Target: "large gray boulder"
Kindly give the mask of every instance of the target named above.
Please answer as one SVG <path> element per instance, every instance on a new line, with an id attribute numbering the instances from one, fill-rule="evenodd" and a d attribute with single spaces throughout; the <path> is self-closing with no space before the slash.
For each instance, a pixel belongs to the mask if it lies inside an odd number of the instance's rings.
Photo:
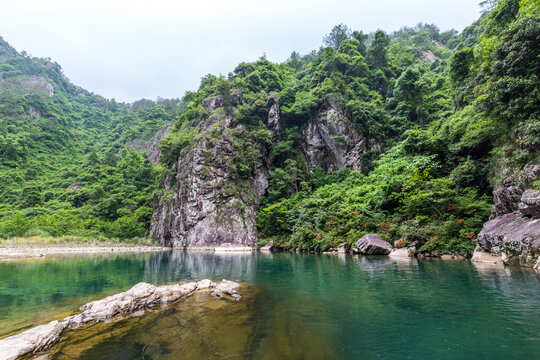
<path id="1" fill-rule="evenodd" d="M 358 240 L 355 245 L 358 249 L 360 253 L 368 255 L 387 255 L 391 253 L 392 247 L 389 243 L 383 240 L 376 234 L 367 234 Z"/>
<path id="2" fill-rule="evenodd" d="M 532 220 L 524 216 L 519 212 L 514 212 L 496 218 L 485 223 L 481 231 L 478 235 L 478 245 L 483 251 L 502 256 L 504 263 L 510 265 L 517 265 L 529 267 L 534 267 L 537 261 L 540 244 L 540 219 Z"/>
<path id="3" fill-rule="evenodd" d="M 540 191 L 536 190 L 530 190 L 530 189 L 523 192 L 521 199 L 521 201 L 518 206 L 519 210 L 523 215 L 532 217 L 533 218 L 540 218 Z"/>

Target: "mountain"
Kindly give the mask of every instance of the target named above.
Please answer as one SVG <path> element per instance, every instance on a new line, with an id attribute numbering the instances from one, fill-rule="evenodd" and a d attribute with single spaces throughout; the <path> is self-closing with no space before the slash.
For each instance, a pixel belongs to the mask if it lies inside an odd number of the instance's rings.
<path id="1" fill-rule="evenodd" d="M 534 0 L 499 0 L 466 30 L 441 32 L 435 25 L 422 24 L 387 34 L 381 30 L 369 35 L 338 24 L 324 39 L 325 46 L 304 56 L 294 52 L 284 63 L 273 63 L 264 58 L 237 66 L 228 76 L 205 75 L 197 92 L 187 92 L 181 100 L 142 101 L 132 104 L 120 104 L 100 98 L 69 83 L 56 63 L 19 54 L 2 41 L 0 95 L 2 99 L 0 137 L 2 191 L 0 228 L 5 236 L 35 232 L 47 235 L 72 234 L 82 236 L 128 237 L 149 235 L 161 244 L 185 248 L 214 246 L 226 243 L 251 246 L 273 240 L 276 247 L 321 250 L 352 244 L 364 234 L 377 232 L 384 240 L 403 246 L 413 245 L 423 253 L 473 254 L 473 249 L 506 254 L 519 263 L 535 263 L 540 242 L 535 226 L 539 179 L 540 109 L 539 72 L 540 8 Z M 508 231 L 520 223 L 531 231 L 509 242 Z M 513 219 L 492 224 L 497 218 Z"/>

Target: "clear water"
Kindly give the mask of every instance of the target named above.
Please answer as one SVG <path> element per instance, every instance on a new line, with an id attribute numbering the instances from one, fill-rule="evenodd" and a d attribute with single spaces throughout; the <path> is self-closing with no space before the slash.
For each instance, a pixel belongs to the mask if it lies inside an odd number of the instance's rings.
<path id="1" fill-rule="evenodd" d="M 76 357 L 94 359 L 114 357 L 120 359 L 219 358 L 225 356 L 216 349 L 226 350 L 229 358 L 244 359 L 282 358 L 295 359 L 327 358 L 344 359 L 532 359 L 540 355 L 540 275 L 527 269 L 482 267 L 466 262 L 422 261 L 394 260 L 387 257 L 368 257 L 279 253 L 229 254 L 162 252 L 162 253 L 80 257 L 63 257 L 0 263 L 0 338 L 74 311 L 85 302 L 127 289 L 141 281 L 157 284 L 207 278 L 218 280 L 223 278 L 257 285 L 241 304 L 204 306 L 191 300 L 165 312 L 150 314 L 114 325 L 102 324 L 87 330 L 90 334 L 68 335 L 65 350 L 69 354 L 70 342 L 84 345 Z M 61 351 L 55 357 L 64 358 Z"/>

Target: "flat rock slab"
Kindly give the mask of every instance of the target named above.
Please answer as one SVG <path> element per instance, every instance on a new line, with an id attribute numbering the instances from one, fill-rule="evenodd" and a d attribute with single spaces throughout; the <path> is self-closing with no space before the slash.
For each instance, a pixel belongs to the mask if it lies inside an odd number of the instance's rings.
<path id="1" fill-rule="evenodd" d="M 474 251 L 471 261 L 474 262 L 490 264 L 503 264 L 503 261 L 502 256 L 489 253 L 480 251 Z"/>
<path id="2" fill-rule="evenodd" d="M 19 334 L 0 340 L 0 360 L 13 360 L 25 355 L 45 350 L 60 341 L 62 332 L 68 329 L 74 329 L 91 322 L 120 320 L 139 311 L 156 307 L 160 305 L 173 302 L 199 291 L 208 291 L 215 297 L 237 301 L 241 300 L 241 296 L 237 291 L 241 284 L 223 279 L 219 284 L 206 279 L 196 282 L 158 286 L 145 283 L 139 283 L 127 291 L 85 304 L 79 309 L 83 312 L 68 317 L 61 321 L 53 321 L 47 324 L 35 327 Z"/>
<path id="3" fill-rule="evenodd" d="M 249 252 L 253 251 L 253 248 L 245 246 L 219 246 L 214 249 L 215 252 Z"/>
<path id="4" fill-rule="evenodd" d="M 368 255 L 387 255 L 391 253 L 392 247 L 389 243 L 383 240 L 376 234 L 367 234 L 358 240 L 355 245 L 358 249 L 360 253 Z"/>

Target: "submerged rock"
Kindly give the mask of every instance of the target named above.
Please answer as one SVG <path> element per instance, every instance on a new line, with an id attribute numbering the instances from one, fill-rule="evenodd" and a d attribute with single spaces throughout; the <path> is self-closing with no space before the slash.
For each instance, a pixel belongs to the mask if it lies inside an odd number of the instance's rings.
<path id="1" fill-rule="evenodd" d="M 392 249 L 391 245 L 387 242 L 383 240 L 376 234 L 367 234 L 357 241 L 355 245 L 362 254 L 371 255 L 389 255 Z"/>
<path id="2" fill-rule="evenodd" d="M 149 308 L 154 308 L 163 304 L 171 303 L 197 292 L 209 292 L 216 297 L 238 301 L 242 298 L 238 291 L 240 284 L 232 281 L 222 280 L 219 284 L 206 279 L 196 282 L 157 286 L 146 283 L 139 283 L 127 291 L 85 304 L 80 309 L 81 313 L 67 317 L 60 322 L 53 321 L 45 325 L 38 326 L 19 334 L 0 340 L 0 360 L 16 359 L 27 354 L 39 352 L 47 349 L 59 341 L 61 335 L 64 330 L 77 328 L 88 323 L 104 321 L 119 320 Z"/>

